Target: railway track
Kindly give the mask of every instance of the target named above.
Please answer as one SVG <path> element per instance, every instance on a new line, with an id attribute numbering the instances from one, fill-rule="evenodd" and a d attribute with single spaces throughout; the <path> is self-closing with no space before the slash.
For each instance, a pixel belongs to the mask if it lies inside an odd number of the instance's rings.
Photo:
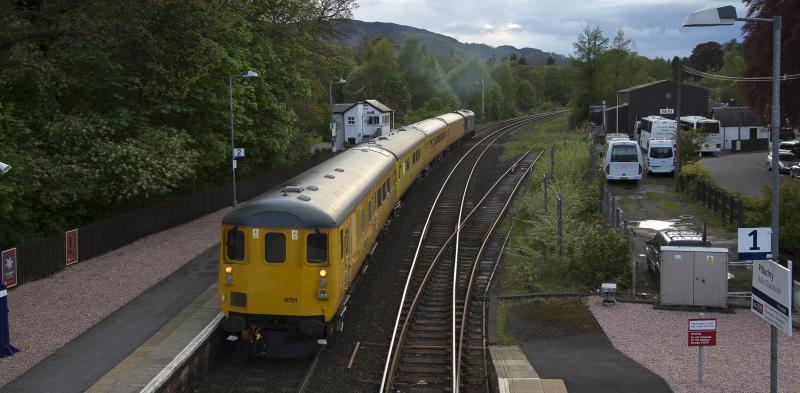
<path id="1" fill-rule="evenodd" d="M 194 391 L 196 393 L 254 393 L 258 392 L 281 393 L 304 393 L 316 367 L 321 351 L 316 356 L 302 359 L 270 359 L 255 357 L 245 353 L 237 352 L 229 348 L 215 364 L 215 366 Z"/>
<path id="2" fill-rule="evenodd" d="M 309 382 L 313 376 L 317 362 L 322 352 L 315 357 L 304 359 L 268 359 L 253 357 L 230 349 L 224 349 L 212 368 L 200 382 L 194 392 L 201 393 L 288 392 L 319 391 L 319 387 L 309 387 Z M 468 148 L 470 144 L 481 145 L 481 148 L 493 141 L 499 134 L 557 115 L 534 115 L 488 124 L 476 130 L 476 136 L 471 140 L 466 142 Z M 450 222 L 446 235 L 450 236 L 454 230 L 459 208 L 460 194 L 452 204 L 441 204 L 449 213 L 436 215 L 455 217 Z M 474 185 L 464 203 L 470 208 L 475 205 L 477 199 L 471 195 L 483 194 L 486 190 Z M 464 237 L 461 241 L 470 241 L 471 237 Z M 501 169 L 493 172 L 501 172 L 506 169 Z M 499 174 L 490 172 L 491 176 Z M 423 231 L 421 225 L 418 230 Z"/>
<path id="3" fill-rule="evenodd" d="M 483 137 L 458 163 L 445 181 L 431 209 L 420 239 L 398 313 L 381 384 L 381 392 L 444 392 L 473 391 L 484 391 L 486 386 L 485 368 L 483 352 L 483 322 L 478 318 L 468 318 L 471 311 L 479 312 L 483 308 L 478 299 L 482 297 L 493 263 L 491 258 L 497 251 L 489 240 L 521 182 L 538 157 L 528 152 L 503 173 L 489 190 L 479 190 L 470 182 L 484 154 L 502 136 L 520 126 L 552 117 L 556 113 L 527 117 L 517 122 L 498 125 L 496 129 L 478 135 Z M 472 167 L 462 166 L 462 162 L 473 162 Z"/>

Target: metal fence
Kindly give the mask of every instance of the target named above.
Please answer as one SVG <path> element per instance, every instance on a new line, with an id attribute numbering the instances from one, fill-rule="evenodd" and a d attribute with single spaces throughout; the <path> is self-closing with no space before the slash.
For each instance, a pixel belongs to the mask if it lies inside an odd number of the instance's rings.
<path id="1" fill-rule="evenodd" d="M 232 201 L 232 185 L 228 183 L 207 190 L 134 211 L 79 227 L 78 246 L 80 260 L 86 260 L 118 248 L 151 234 L 182 224 L 230 205 Z M 66 245 L 65 232 L 33 240 L 29 243 L 17 246 L 18 273 L 17 278 L 18 285 L 35 280 L 63 271 L 66 266 Z M 237 181 L 237 193 L 240 201 L 248 200 L 330 157 L 330 152 L 318 154 L 309 159 L 295 165 L 277 169 L 261 175 Z"/>
<path id="2" fill-rule="evenodd" d="M 677 186 L 678 190 L 684 193 L 702 204 L 710 210 L 718 214 L 722 220 L 730 224 L 736 224 L 737 228 L 743 226 L 743 205 L 742 201 L 726 191 L 706 181 L 693 177 L 689 177 L 677 175 Z"/>

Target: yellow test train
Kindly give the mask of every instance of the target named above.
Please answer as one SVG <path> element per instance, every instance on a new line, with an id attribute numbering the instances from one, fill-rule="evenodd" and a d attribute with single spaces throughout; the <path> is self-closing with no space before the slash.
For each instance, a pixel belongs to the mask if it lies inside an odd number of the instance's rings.
<path id="1" fill-rule="evenodd" d="M 225 216 L 222 223 L 219 287 L 224 329 L 256 352 L 281 357 L 302 355 L 318 350 L 318 340 L 327 338 L 334 330 L 334 326 L 345 310 L 351 285 L 396 203 L 430 162 L 457 141 L 474 132 L 474 112 L 461 110 L 412 124 L 340 153 L 237 208 Z"/>

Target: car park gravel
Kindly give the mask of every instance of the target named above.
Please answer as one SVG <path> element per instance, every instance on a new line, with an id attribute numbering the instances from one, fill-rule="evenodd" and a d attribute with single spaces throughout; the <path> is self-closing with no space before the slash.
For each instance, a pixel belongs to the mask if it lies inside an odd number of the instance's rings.
<path id="1" fill-rule="evenodd" d="M 0 387 L 22 374 L 134 298 L 178 269 L 197 255 L 219 242 L 219 224 L 222 218 L 230 209 L 226 208 L 177 227 L 148 236 L 128 245 L 103 255 L 69 266 L 66 271 L 10 289 L 8 296 L 11 343 L 21 351 L 10 357 L 0 359 Z"/>
<path id="2" fill-rule="evenodd" d="M 619 303 L 608 307 L 603 306 L 601 298 L 593 297 L 587 301 L 592 312 L 615 347 L 628 356 L 664 378 L 675 393 L 729 393 L 742 392 L 752 393 L 769 391 L 770 337 L 769 325 L 746 309 L 736 309 L 734 314 L 705 312 L 702 316 L 717 318 L 717 345 L 705 349 L 705 385 L 699 385 L 697 378 L 698 349 L 687 345 L 687 319 L 700 317 L 700 312 L 657 310 L 650 304 Z M 778 345 L 779 364 L 778 392 L 800 392 L 800 340 L 779 332 Z"/>

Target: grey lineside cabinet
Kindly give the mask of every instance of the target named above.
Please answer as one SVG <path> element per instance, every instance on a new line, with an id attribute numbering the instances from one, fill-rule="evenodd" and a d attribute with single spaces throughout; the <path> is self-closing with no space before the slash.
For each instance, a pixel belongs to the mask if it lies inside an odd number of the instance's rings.
<path id="1" fill-rule="evenodd" d="M 719 307 L 727 307 L 728 281 L 728 250 L 724 248 L 697 247 L 663 246 L 661 250 L 660 301 L 662 305 L 685 305 Z"/>

